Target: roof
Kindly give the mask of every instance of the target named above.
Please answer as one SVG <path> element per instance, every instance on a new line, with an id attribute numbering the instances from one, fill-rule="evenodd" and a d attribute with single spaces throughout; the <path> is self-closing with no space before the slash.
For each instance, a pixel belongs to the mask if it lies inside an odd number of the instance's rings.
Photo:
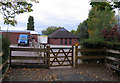
<path id="1" fill-rule="evenodd" d="M 15 32 L 24 33 L 37 34 L 39 33 L 35 31 L 25 30 L 2 30 L 2 32 Z"/>
<path id="2" fill-rule="evenodd" d="M 79 37 L 68 31 L 64 28 L 61 28 L 51 34 L 47 36 L 50 38 L 79 38 Z"/>
<path id="3" fill-rule="evenodd" d="M 2 30 L 2 32 L 29 32 L 31 31 L 25 30 Z"/>

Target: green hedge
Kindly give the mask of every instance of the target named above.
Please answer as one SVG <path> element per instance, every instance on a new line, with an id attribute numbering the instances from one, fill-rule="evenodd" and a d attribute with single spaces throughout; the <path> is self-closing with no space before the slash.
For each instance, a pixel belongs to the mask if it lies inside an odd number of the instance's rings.
<path id="1" fill-rule="evenodd" d="M 8 59 L 9 55 L 10 47 L 9 49 L 10 44 L 9 39 L 6 37 L 2 37 L 2 52 L 3 50 L 2 63 L 3 63 Z"/>
<path id="2" fill-rule="evenodd" d="M 89 39 L 91 38 L 87 39 L 86 39 L 80 42 L 81 46 L 81 48 L 88 48 L 92 49 L 96 48 L 97 49 L 101 49 L 106 47 L 106 44 L 103 39 L 98 38 L 94 39 Z"/>
<path id="3" fill-rule="evenodd" d="M 88 38 L 90 39 L 86 39 L 82 41 L 81 41 L 80 45 L 81 43 L 81 48 L 88 49 L 102 49 L 106 47 L 106 44 L 103 39 L 98 38 L 94 39 L 96 38 L 92 39 Z M 105 52 L 81 52 L 82 56 L 94 56 L 101 55 L 105 55 Z M 89 59 L 91 60 L 88 59 L 86 60 L 81 60 L 84 62 L 91 63 L 104 62 L 104 59 L 95 59 L 93 60 Z"/>
<path id="4" fill-rule="evenodd" d="M 107 49 L 118 50 L 120 51 L 120 42 L 114 42 L 116 41 L 112 42 L 107 42 L 107 46 L 106 47 Z"/>

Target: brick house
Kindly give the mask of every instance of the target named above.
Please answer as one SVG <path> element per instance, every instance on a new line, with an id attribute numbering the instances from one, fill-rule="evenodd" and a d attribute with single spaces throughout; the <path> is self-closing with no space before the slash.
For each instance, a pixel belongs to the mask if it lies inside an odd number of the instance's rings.
<path id="1" fill-rule="evenodd" d="M 24 34 L 31 35 L 31 38 L 35 39 L 37 42 L 37 34 L 31 34 L 31 31 L 26 30 L 22 31 L 15 30 L 11 30 L 5 31 L 7 30 L 2 30 L 2 33 L 3 37 L 6 37 L 7 34 L 11 44 L 17 44 L 18 42 L 19 36 L 20 34 Z"/>
<path id="2" fill-rule="evenodd" d="M 48 36 L 48 44 L 55 45 L 72 45 L 79 44 L 79 37 L 68 31 L 64 28 L 60 28 L 62 29 L 59 29 L 51 34 L 49 35 Z"/>

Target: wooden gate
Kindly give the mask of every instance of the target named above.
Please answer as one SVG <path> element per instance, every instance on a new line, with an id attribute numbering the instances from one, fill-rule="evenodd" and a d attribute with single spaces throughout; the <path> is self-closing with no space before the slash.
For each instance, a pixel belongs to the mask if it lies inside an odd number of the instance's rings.
<path id="1" fill-rule="evenodd" d="M 50 48 L 50 67 L 61 66 L 73 66 L 73 46 L 68 48 L 63 47 L 55 48 Z"/>

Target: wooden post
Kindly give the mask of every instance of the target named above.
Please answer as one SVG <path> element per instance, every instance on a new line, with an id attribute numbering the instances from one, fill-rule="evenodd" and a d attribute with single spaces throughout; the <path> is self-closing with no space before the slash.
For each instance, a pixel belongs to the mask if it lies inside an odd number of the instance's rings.
<path id="1" fill-rule="evenodd" d="M 48 49 L 47 54 L 47 55 L 48 61 L 47 59 L 48 70 L 50 67 L 50 46 L 47 46 L 47 51 Z"/>
<path id="2" fill-rule="evenodd" d="M 78 46 L 75 46 L 75 66 L 77 69 L 78 65 Z"/>
<path id="3" fill-rule="evenodd" d="M 73 66 L 74 63 L 74 57 L 73 59 L 74 55 L 74 46 L 72 46 L 72 68 L 74 65 Z"/>

